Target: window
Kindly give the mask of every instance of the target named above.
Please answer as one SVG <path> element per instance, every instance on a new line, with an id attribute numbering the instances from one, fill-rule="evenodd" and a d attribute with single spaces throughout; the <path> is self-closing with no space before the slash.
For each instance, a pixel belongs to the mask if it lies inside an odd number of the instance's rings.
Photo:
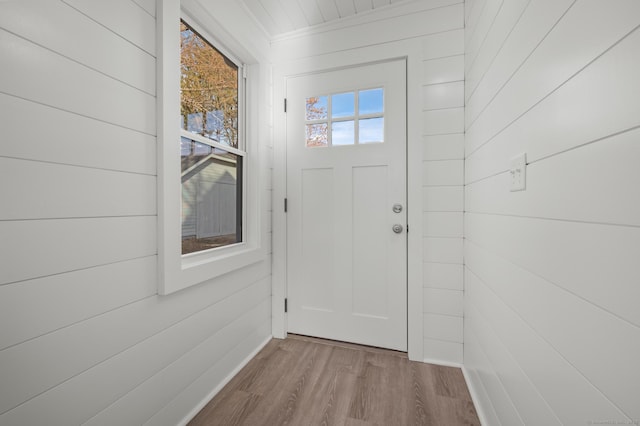
<path id="1" fill-rule="evenodd" d="M 384 88 L 379 88 L 368 89 L 306 98 L 305 111 L 305 139 L 307 147 L 319 147 L 352 145 L 384 142 Z"/>
<path id="2" fill-rule="evenodd" d="M 258 123 L 260 85 L 268 72 L 255 58 L 260 56 L 239 43 L 230 31 L 225 30 L 207 14 L 197 13 L 195 18 L 186 10 L 182 10 L 179 2 L 160 0 L 158 4 L 158 191 L 158 294 L 168 294 L 217 277 L 265 259 L 267 251 L 264 242 L 269 240 L 261 232 L 267 225 L 266 209 L 260 207 L 266 195 L 260 184 L 261 163 L 258 141 L 265 133 Z M 243 56 L 240 60 L 231 53 L 240 51 Z"/>
<path id="3" fill-rule="evenodd" d="M 240 125 L 241 113 L 239 70 L 237 65 L 216 49 L 181 19 L 180 26 L 180 114 L 181 136 L 180 140 L 182 203 L 182 255 L 188 254 L 242 242 L 243 201 L 243 162 L 246 152 L 241 149 Z"/>

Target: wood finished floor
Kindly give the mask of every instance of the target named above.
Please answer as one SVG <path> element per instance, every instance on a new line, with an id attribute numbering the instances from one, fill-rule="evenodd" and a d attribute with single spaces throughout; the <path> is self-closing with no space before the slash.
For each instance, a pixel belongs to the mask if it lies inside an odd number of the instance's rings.
<path id="1" fill-rule="evenodd" d="M 480 425 L 477 415 L 460 369 L 409 361 L 405 353 L 299 336 L 290 336 L 286 340 L 273 339 L 205 406 L 188 425 L 244 425 L 251 426 L 294 425 L 384 426 L 425 425 L 451 426 L 462 425 Z"/>

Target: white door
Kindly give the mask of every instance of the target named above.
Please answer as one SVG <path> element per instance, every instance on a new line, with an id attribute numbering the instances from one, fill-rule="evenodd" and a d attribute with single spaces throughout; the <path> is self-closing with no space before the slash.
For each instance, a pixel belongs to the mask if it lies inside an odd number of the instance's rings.
<path id="1" fill-rule="evenodd" d="M 406 138 L 406 68 L 404 59 L 291 78 L 287 80 L 287 286 L 288 308 L 287 328 L 289 332 L 407 351 Z"/>

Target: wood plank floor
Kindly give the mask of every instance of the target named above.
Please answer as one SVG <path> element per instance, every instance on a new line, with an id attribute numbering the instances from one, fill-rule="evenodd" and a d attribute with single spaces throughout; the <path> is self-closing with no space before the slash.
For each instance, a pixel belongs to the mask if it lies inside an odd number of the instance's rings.
<path id="1" fill-rule="evenodd" d="M 300 336 L 290 335 L 286 340 L 272 339 L 205 407 L 188 425 L 243 425 L 252 426 L 299 425 L 382 426 L 427 425 L 451 426 L 462 425 L 480 425 L 477 415 L 460 369 L 409 361 L 405 353 Z"/>

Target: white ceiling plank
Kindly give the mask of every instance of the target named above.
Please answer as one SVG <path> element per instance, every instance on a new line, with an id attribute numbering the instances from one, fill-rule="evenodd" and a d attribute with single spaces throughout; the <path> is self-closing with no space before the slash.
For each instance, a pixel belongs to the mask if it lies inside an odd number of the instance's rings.
<path id="1" fill-rule="evenodd" d="M 280 0 L 281 3 L 293 24 L 296 29 L 300 29 L 309 26 L 307 19 L 297 0 Z"/>
<path id="2" fill-rule="evenodd" d="M 337 8 L 335 4 L 332 0 L 318 0 L 317 3 L 320 9 L 323 16 L 325 22 L 329 22 L 340 18 Z"/>
<path id="3" fill-rule="evenodd" d="M 366 12 L 372 10 L 373 7 L 372 0 L 354 0 L 354 4 L 356 9 L 356 13 L 361 13 Z"/>
<path id="4" fill-rule="evenodd" d="M 258 21 L 270 35 L 274 36 L 283 33 L 278 28 L 276 24 L 271 17 L 264 8 L 260 1 L 261 0 L 244 0 L 245 4 L 250 11 Z"/>
<path id="5" fill-rule="evenodd" d="M 343 18 L 354 15 L 356 12 L 353 0 L 334 0 L 338 9 L 339 14 L 341 18 Z"/>
<path id="6" fill-rule="evenodd" d="M 325 22 L 321 12 L 315 0 L 297 0 L 304 13 L 310 25 L 316 25 Z M 325 1 L 327 0 L 320 0 Z"/>
<path id="7" fill-rule="evenodd" d="M 387 6 L 390 4 L 390 0 L 373 0 L 373 9 Z"/>
<path id="8" fill-rule="evenodd" d="M 260 0 L 262 4 L 267 12 L 271 17 L 278 27 L 281 33 L 292 31 L 295 29 L 294 25 L 285 11 L 279 0 Z"/>

